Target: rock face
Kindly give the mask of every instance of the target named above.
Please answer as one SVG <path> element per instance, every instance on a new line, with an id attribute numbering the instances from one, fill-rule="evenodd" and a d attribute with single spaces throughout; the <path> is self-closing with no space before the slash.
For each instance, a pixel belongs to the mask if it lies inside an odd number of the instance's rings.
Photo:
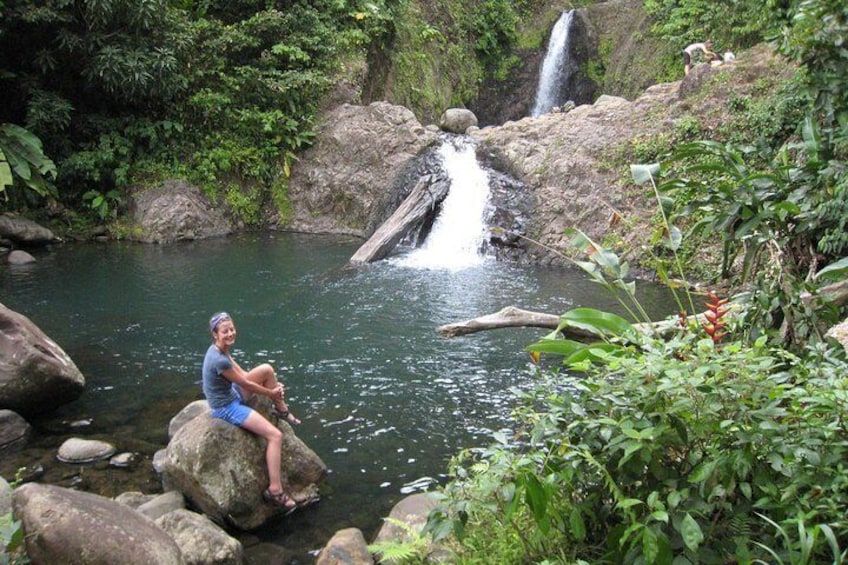
<path id="1" fill-rule="evenodd" d="M 176 241 L 201 239 L 229 234 L 233 231 L 231 222 L 221 210 L 216 208 L 210 200 L 195 186 L 183 181 L 167 181 L 160 186 L 137 191 L 133 194 L 130 205 L 130 214 L 136 229 L 131 236 L 135 240 L 148 243 L 168 243 Z"/>
<path id="2" fill-rule="evenodd" d="M 165 563 L 179 565 L 184 563 L 180 548 L 166 533 L 151 520 L 118 502 L 92 494 L 49 485 L 29 483 L 15 489 L 13 499 L 15 515 L 23 522 L 27 554 L 33 563 L 54 563 L 95 565 L 117 563 L 136 564 Z"/>
<path id="3" fill-rule="evenodd" d="M 10 410 L 0 409 L 0 454 L 6 453 L 19 450 L 26 446 L 28 440 L 32 433 L 32 427 L 18 414 Z"/>
<path id="4" fill-rule="evenodd" d="M 6 238 L 14 242 L 26 245 L 42 245 L 57 241 L 56 237 L 52 231 L 30 220 L 11 214 L 2 214 L 0 217 L 0 238 Z"/>
<path id="5" fill-rule="evenodd" d="M 409 109 L 383 102 L 375 102 L 367 106 L 340 105 L 322 117 L 315 144 L 301 155 L 299 161 L 293 166 L 289 187 L 292 214 L 286 218 L 270 218 L 271 222 L 296 231 L 343 234 L 367 237 L 390 215 L 405 195 L 399 197 L 397 187 L 392 185 L 409 169 L 416 167 L 415 158 L 438 139 L 438 134 L 424 128 Z"/>
<path id="6" fill-rule="evenodd" d="M 262 493 L 268 485 L 267 469 L 265 461 L 265 440 L 247 431 L 212 417 L 207 413 L 202 413 L 180 427 L 170 441 L 160 462 L 165 489 L 179 491 L 196 507 L 216 522 L 228 524 L 242 530 L 255 529 L 274 516 L 284 512 L 284 508 L 263 502 Z M 327 469 L 321 459 L 298 438 L 287 423 L 278 424 L 283 433 L 281 469 L 284 487 L 301 504 L 317 498 L 317 484 L 325 477 Z M 261 401 L 268 399 L 253 398 L 254 407 L 267 415 L 268 411 Z"/>
<path id="7" fill-rule="evenodd" d="M 28 415 L 47 412 L 78 397 L 84 389 L 85 379 L 75 364 L 63 350 L 26 317 L 7 308 L 0 303 L 0 408 L 6 408 L 24 415 Z"/>
<path id="8" fill-rule="evenodd" d="M 767 47 L 745 53 L 745 61 L 694 70 L 685 81 L 654 85 L 632 102 L 620 97 L 602 96 L 592 105 L 582 105 L 567 113 L 554 113 L 475 131 L 471 134 L 499 167 L 524 183 L 534 200 L 527 232 L 545 246 L 528 246 L 525 257 L 528 261 L 545 264 L 562 262 L 553 250 L 567 250 L 566 228 L 578 228 L 600 243 L 609 236 L 619 237 L 634 253 L 649 248 L 651 233 L 649 219 L 657 208 L 652 189 L 634 185 L 627 162 L 612 168 L 610 162 L 621 162 L 641 140 L 655 138 L 673 139 L 680 120 L 695 121 L 702 130 L 711 130 L 730 118 L 727 100 L 735 96 L 746 95 L 761 77 L 795 71 L 774 57 Z M 718 77 L 732 73 L 732 80 L 717 80 L 710 96 L 692 96 L 696 92 L 702 92 L 710 81 L 700 76 Z M 616 225 L 616 218 L 625 218 L 626 222 Z M 690 96 L 682 98 L 681 88 Z M 638 260 L 638 255 L 625 258 Z"/>

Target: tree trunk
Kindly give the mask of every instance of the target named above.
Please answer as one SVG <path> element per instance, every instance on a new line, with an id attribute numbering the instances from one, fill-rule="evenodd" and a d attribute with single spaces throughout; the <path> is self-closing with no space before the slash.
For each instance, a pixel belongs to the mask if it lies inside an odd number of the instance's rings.
<path id="1" fill-rule="evenodd" d="M 389 255 L 401 239 L 415 226 L 422 222 L 446 197 L 450 187 L 449 183 L 443 182 L 431 183 L 432 178 L 428 175 L 420 179 L 410 194 L 397 209 L 355 253 L 350 260 L 350 264 L 359 265 L 379 260 Z"/>
<path id="2" fill-rule="evenodd" d="M 560 316 L 552 314 L 523 310 L 513 306 L 509 306 L 495 313 L 459 322 L 443 325 L 437 328 L 437 332 L 443 337 L 450 338 L 495 329 L 514 327 L 536 327 L 548 329 L 555 329 L 559 326 Z M 833 303 L 840 306 L 848 303 L 848 281 L 842 281 L 819 288 L 816 294 L 806 293 L 802 295 L 802 299 L 806 304 L 812 301 Z M 673 317 L 658 322 L 633 324 L 639 332 L 663 335 L 679 327 L 679 321 Z M 564 332 L 568 336 L 579 338 L 597 338 L 597 334 L 577 328 L 566 328 Z M 739 305 L 729 304 L 731 316 L 739 315 Z M 703 313 L 694 317 L 699 324 L 706 320 Z"/>

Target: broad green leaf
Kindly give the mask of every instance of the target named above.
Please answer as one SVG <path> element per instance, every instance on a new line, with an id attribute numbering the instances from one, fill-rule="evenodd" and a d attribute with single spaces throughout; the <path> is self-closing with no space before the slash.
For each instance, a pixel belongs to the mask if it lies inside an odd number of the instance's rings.
<path id="1" fill-rule="evenodd" d="M 694 552 L 698 549 L 700 543 L 705 539 L 702 531 L 696 520 L 695 520 L 688 512 L 680 524 L 680 532 L 687 548 Z"/>
<path id="2" fill-rule="evenodd" d="M 707 480 L 712 474 L 717 464 L 717 460 L 710 460 L 701 464 L 689 475 L 688 480 L 691 483 L 701 483 Z"/>
<path id="3" fill-rule="evenodd" d="M 637 185 L 641 185 L 651 181 L 659 175 L 660 166 L 657 162 L 652 164 L 630 164 L 631 175 L 634 181 Z"/>
<path id="4" fill-rule="evenodd" d="M 14 182 L 11 169 L 9 165 L 5 160 L 5 158 L 0 152 L 0 191 L 2 191 L 8 186 L 12 186 Z"/>
<path id="5" fill-rule="evenodd" d="M 570 356 L 575 352 L 585 348 L 587 344 L 567 339 L 548 339 L 544 338 L 534 343 L 526 346 L 526 350 L 532 352 L 546 353 L 564 356 Z"/>
<path id="6" fill-rule="evenodd" d="M 568 327 L 574 327 L 586 330 L 602 336 L 611 335 L 625 337 L 632 336 L 636 333 L 631 323 L 619 316 L 606 312 L 591 308 L 578 308 L 568 311 L 560 316 L 560 329 Z"/>
<path id="7" fill-rule="evenodd" d="M 527 503 L 533 513 L 537 525 L 543 527 L 547 513 L 547 508 L 548 498 L 544 487 L 534 475 L 528 475 L 525 482 L 526 496 Z"/>
<path id="8" fill-rule="evenodd" d="M 656 561 L 659 551 L 657 536 L 650 527 L 646 527 L 642 533 L 642 543 L 643 557 L 647 563 L 652 564 Z"/>
<path id="9" fill-rule="evenodd" d="M 585 540 L 586 534 L 586 527 L 579 508 L 576 507 L 571 510 L 569 518 L 569 522 L 572 535 L 579 541 Z"/>
<path id="10" fill-rule="evenodd" d="M 816 276 L 817 280 L 835 280 L 844 278 L 845 274 L 848 270 L 848 257 L 845 257 L 827 266 L 818 272 Z"/>
<path id="11" fill-rule="evenodd" d="M 632 498 L 628 498 L 623 500 L 618 503 L 618 507 L 621 509 L 627 509 L 637 505 L 643 504 L 642 500 Z"/>
<path id="12" fill-rule="evenodd" d="M 669 235 L 667 239 L 666 238 L 668 248 L 673 251 L 677 251 L 682 243 L 683 239 L 682 232 L 675 226 L 669 226 Z"/>

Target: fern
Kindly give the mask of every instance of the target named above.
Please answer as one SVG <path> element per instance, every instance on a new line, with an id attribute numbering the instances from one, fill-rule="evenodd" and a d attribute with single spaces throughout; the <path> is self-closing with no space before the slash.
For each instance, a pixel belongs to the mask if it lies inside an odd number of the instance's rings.
<path id="1" fill-rule="evenodd" d="M 379 563 L 426 563 L 430 547 L 427 537 L 416 531 L 407 523 L 398 519 L 387 517 L 385 521 L 403 530 L 403 534 L 395 539 L 373 543 L 367 547 L 371 553 L 377 555 Z"/>

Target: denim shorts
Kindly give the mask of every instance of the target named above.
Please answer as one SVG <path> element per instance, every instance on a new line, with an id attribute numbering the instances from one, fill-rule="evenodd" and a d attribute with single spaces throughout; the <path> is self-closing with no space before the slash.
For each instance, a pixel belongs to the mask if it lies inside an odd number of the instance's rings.
<path id="1" fill-rule="evenodd" d="M 237 386 L 233 386 L 239 397 L 226 405 L 212 410 L 212 416 L 223 420 L 233 425 L 240 426 L 244 423 L 252 411 L 251 408 L 243 404 L 242 396 Z"/>

